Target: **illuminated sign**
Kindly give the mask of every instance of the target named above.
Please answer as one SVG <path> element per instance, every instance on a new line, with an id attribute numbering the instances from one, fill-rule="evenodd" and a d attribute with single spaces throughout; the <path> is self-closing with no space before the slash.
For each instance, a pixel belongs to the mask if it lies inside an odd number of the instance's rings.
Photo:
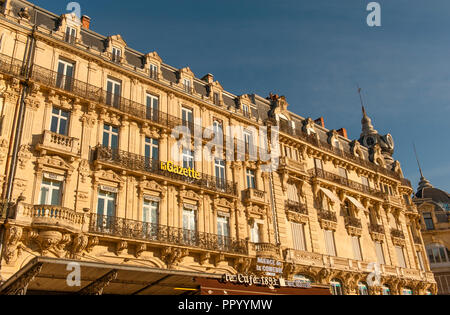
<path id="1" fill-rule="evenodd" d="M 164 171 L 175 174 L 194 179 L 200 180 L 202 178 L 201 177 L 200 173 L 191 168 L 186 168 L 179 166 L 174 165 L 174 163 L 169 161 L 170 162 L 161 162 L 161 170 Z"/>
<path id="2" fill-rule="evenodd" d="M 222 282 L 227 283 L 232 283 L 250 286 L 256 285 L 257 286 L 264 286 L 273 288 L 276 287 L 306 288 L 312 288 L 311 283 L 301 280 L 296 280 L 290 281 L 282 278 L 272 277 L 268 277 L 252 275 L 242 275 L 244 274 L 232 275 L 227 274 L 223 275 Z"/>

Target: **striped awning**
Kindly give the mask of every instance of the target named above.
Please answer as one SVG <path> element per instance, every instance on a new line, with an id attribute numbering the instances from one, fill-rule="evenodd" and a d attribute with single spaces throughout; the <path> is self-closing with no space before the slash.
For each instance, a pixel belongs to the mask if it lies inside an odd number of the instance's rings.
<path id="1" fill-rule="evenodd" d="M 325 188 L 320 187 L 320 190 L 333 202 L 337 202 L 335 203 L 341 204 L 341 201 L 338 196 L 337 196 L 331 191 Z"/>
<path id="2" fill-rule="evenodd" d="M 356 208 L 365 212 L 369 212 L 368 211 L 358 200 L 353 197 L 349 196 L 347 196 L 347 199 L 354 205 L 355 205 Z"/>

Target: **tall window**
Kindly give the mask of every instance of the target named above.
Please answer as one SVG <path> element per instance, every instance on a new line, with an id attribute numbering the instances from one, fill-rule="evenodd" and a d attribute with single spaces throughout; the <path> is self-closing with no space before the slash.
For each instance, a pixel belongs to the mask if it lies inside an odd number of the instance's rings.
<path id="1" fill-rule="evenodd" d="M 425 270 L 424 265 L 423 259 L 421 251 L 417 251 L 416 254 L 418 259 L 419 267 L 423 272 Z"/>
<path id="2" fill-rule="evenodd" d="M 156 139 L 154 139 L 147 137 L 145 139 L 145 156 L 147 160 L 159 160 L 159 141 Z"/>
<path id="3" fill-rule="evenodd" d="M 150 64 L 150 77 L 154 79 L 157 79 L 158 78 L 158 74 L 159 70 L 158 71 L 158 66 L 154 64 Z"/>
<path id="4" fill-rule="evenodd" d="M 107 83 L 106 104 L 112 106 L 116 108 L 119 108 L 120 104 L 122 87 L 122 83 L 119 81 L 113 79 L 107 78 Z"/>
<path id="5" fill-rule="evenodd" d="M 323 170 L 323 167 L 322 160 L 318 159 L 314 159 L 315 167 L 318 170 Z"/>
<path id="6" fill-rule="evenodd" d="M 70 112 L 57 108 L 53 107 L 52 112 L 51 124 L 50 129 L 51 132 L 66 136 L 67 136 L 70 116 Z"/>
<path id="7" fill-rule="evenodd" d="M 357 236 L 352 236 L 352 243 L 354 256 L 355 260 L 363 261 L 362 260 L 362 253 L 360 243 L 360 238 Z"/>
<path id="8" fill-rule="evenodd" d="M 406 264 L 405 259 L 403 247 L 399 246 L 395 246 L 395 249 L 399 266 L 399 267 L 406 268 Z"/>
<path id="9" fill-rule="evenodd" d="M 433 230 L 435 229 L 431 213 L 429 212 L 424 212 L 423 215 L 424 220 L 426 227 L 427 230 Z"/>
<path id="10" fill-rule="evenodd" d="M 194 245 L 195 245 L 196 240 L 197 228 L 196 215 L 196 211 L 192 209 L 188 209 L 184 208 L 183 213 L 183 232 L 184 240 L 187 244 Z"/>
<path id="11" fill-rule="evenodd" d="M 298 203 L 300 202 L 298 190 L 296 185 L 294 184 L 288 184 L 287 188 L 287 192 L 288 200 L 293 202 Z"/>
<path id="12" fill-rule="evenodd" d="M 292 234 L 294 249 L 297 250 L 302 251 L 306 251 L 306 242 L 304 232 L 304 226 L 305 225 L 292 222 L 291 223 Z"/>
<path id="13" fill-rule="evenodd" d="M 226 165 L 224 160 L 220 159 L 215 159 L 215 168 L 216 184 L 219 189 L 224 189 L 225 187 L 226 178 L 225 167 Z"/>
<path id="14" fill-rule="evenodd" d="M 219 239 L 219 245 L 220 247 L 225 246 L 229 243 L 228 242 L 230 234 L 230 229 L 229 218 L 224 216 L 218 216 L 217 221 L 218 226 L 217 228 L 217 232 Z"/>
<path id="15" fill-rule="evenodd" d="M 367 284 L 363 283 L 364 282 L 360 282 L 359 281 L 358 286 L 359 295 L 369 295 Z"/>
<path id="16" fill-rule="evenodd" d="M 368 188 L 370 188 L 370 186 L 369 181 L 367 177 L 362 176 L 361 178 L 362 182 L 362 185 Z"/>
<path id="17" fill-rule="evenodd" d="M 248 132 L 249 131 L 244 131 L 244 137 L 245 153 L 248 154 L 249 154 L 254 151 L 253 144 L 253 137 L 252 133 Z"/>
<path id="18" fill-rule="evenodd" d="M 58 181 L 54 181 L 46 179 L 42 180 L 40 195 L 40 204 L 43 205 L 47 205 L 60 206 L 61 204 L 62 186 L 62 182 Z"/>
<path id="19" fill-rule="evenodd" d="M 213 100 L 214 104 L 216 105 L 220 105 L 220 100 L 219 93 L 214 93 Z"/>
<path id="20" fill-rule="evenodd" d="M 145 236 L 150 237 L 156 237 L 157 235 L 159 220 L 159 202 L 154 201 L 144 200 L 143 207 L 143 212 L 144 232 Z"/>
<path id="21" fill-rule="evenodd" d="M 118 148 L 119 134 L 119 129 L 116 127 L 106 124 L 104 125 L 103 138 L 103 146 L 111 148 L 116 149 Z"/>
<path id="22" fill-rule="evenodd" d="M 191 80 L 189 79 L 184 79 L 183 83 L 185 92 L 190 93 L 191 93 L 192 89 L 192 87 Z"/>
<path id="23" fill-rule="evenodd" d="M 146 97 L 146 118 L 150 120 L 157 121 L 158 121 L 159 115 L 159 97 L 155 96 L 151 94 L 147 94 Z"/>
<path id="24" fill-rule="evenodd" d="M 339 174 L 342 178 L 347 179 L 348 179 L 348 177 L 347 170 L 343 168 L 339 167 Z"/>
<path id="25" fill-rule="evenodd" d="M 65 36 L 65 40 L 67 43 L 74 44 L 77 36 L 77 30 L 75 28 L 68 26 L 67 25 Z"/>
<path id="26" fill-rule="evenodd" d="M 378 264 L 383 265 L 385 264 L 385 259 L 382 244 L 381 242 L 375 242 L 375 246 L 377 259 Z"/>
<path id="27" fill-rule="evenodd" d="M 121 49 L 117 47 L 113 47 L 112 50 L 112 61 L 115 62 L 119 63 L 121 61 L 122 55 L 122 51 Z"/>
<path id="28" fill-rule="evenodd" d="M 214 120 L 213 123 L 213 131 L 216 136 L 221 135 L 223 135 L 223 126 L 222 122 L 221 122 L 218 120 Z"/>
<path id="29" fill-rule="evenodd" d="M 341 281 L 337 279 L 333 279 L 330 283 L 331 291 L 333 295 L 343 295 L 343 290 Z"/>
<path id="30" fill-rule="evenodd" d="M 250 117 L 250 110 L 248 105 L 244 104 L 242 105 L 243 115 L 246 117 Z"/>
<path id="31" fill-rule="evenodd" d="M 98 216 L 98 227 L 109 230 L 113 229 L 113 217 L 115 216 L 116 208 L 116 193 L 100 190 L 98 194 L 97 214 Z"/>
<path id="32" fill-rule="evenodd" d="M 327 254 L 331 256 L 337 256 L 336 252 L 335 239 L 334 235 L 334 231 L 330 230 L 324 230 L 325 239 Z"/>
<path id="33" fill-rule="evenodd" d="M 189 168 L 194 169 L 194 152 L 191 151 L 187 149 L 184 149 L 183 152 L 183 167 L 185 168 Z"/>
<path id="34" fill-rule="evenodd" d="M 64 90 L 71 91 L 72 89 L 74 73 L 74 63 L 68 62 L 63 60 L 59 60 L 58 65 L 57 83 L 57 87 Z"/>
<path id="35" fill-rule="evenodd" d="M 256 189 L 256 180 L 255 171 L 250 169 L 247 169 L 246 173 L 247 181 L 247 188 L 252 189 Z"/>
<path id="36" fill-rule="evenodd" d="M 193 111 L 190 109 L 183 107 L 182 110 L 182 120 L 183 126 L 186 126 L 190 128 L 192 127 L 194 120 L 193 115 Z M 193 132 L 193 130 L 190 131 Z"/>
<path id="37" fill-rule="evenodd" d="M 251 234 L 250 237 L 252 243 L 260 243 L 261 241 L 260 232 L 260 228 L 259 224 L 255 221 L 251 227 L 250 234 Z"/>

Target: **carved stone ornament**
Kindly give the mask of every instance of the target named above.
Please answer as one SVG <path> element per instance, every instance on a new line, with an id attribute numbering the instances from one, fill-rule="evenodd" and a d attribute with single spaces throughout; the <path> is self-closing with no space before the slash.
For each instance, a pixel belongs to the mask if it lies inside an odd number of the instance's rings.
<path id="1" fill-rule="evenodd" d="M 20 227 L 16 226 L 10 226 L 7 231 L 6 241 L 6 245 L 4 249 L 4 258 L 7 264 L 14 263 L 21 254 L 21 249 L 20 251 L 19 243 L 22 237 L 23 231 L 24 230 Z"/>
<path id="2" fill-rule="evenodd" d="M 171 247 L 166 247 L 161 250 L 161 260 L 166 263 L 168 269 L 169 268 L 173 268 L 171 267 L 176 266 L 181 262 L 183 258 L 189 255 L 189 251 L 190 250 L 186 249 Z"/>

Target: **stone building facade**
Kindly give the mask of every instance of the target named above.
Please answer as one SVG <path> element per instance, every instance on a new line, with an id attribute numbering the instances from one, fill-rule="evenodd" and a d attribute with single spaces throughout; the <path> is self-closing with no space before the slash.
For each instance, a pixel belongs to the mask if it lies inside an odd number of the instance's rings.
<path id="1" fill-rule="evenodd" d="M 344 130 L 327 130 L 322 119 L 304 118 L 290 111 L 285 96 L 232 95 L 209 73 L 199 80 L 189 68 L 177 69 L 166 64 L 156 52 L 144 54 L 130 48 L 120 35 L 105 37 L 90 30 L 90 18 L 83 16 L 81 20 L 70 14 L 58 16 L 25 1 L 3 0 L 0 21 L 0 187 L 2 195 L 1 240 L 1 276 L 3 292 L 23 293 L 39 277 L 40 267 L 28 270 L 22 282 L 11 289 L 11 277 L 37 257 L 130 266 L 142 266 L 175 272 L 222 274 L 253 273 L 257 257 L 266 257 L 282 262 L 284 279 L 299 279 L 331 287 L 333 294 L 436 294 L 437 287 L 428 263 L 420 230 L 418 212 L 410 197 L 413 192 L 410 182 L 403 177 L 399 162 L 393 160 L 394 146 L 392 137 L 379 135 L 364 109 L 362 138 L 351 141 Z M 213 160 L 196 159 L 195 143 L 205 144 L 230 126 L 240 126 L 245 130 L 241 138 L 231 140 L 236 153 L 228 157 L 216 146 Z M 265 144 L 256 132 L 266 126 L 274 134 L 279 127 L 278 142 L 269 137 L 273 150 L 281 153 L 277 169 L 265 172 L 266 163 L 261 157 Z M 172 132 L 180 126 L 187 127 L 189 148 L 173 150 L 179 139 Z M 375 268 L 372 263 L 380 263 L 378 280 L 373 287 L 367 277 Z M 100 291 L 106 293 L 112 277 Z"/>

